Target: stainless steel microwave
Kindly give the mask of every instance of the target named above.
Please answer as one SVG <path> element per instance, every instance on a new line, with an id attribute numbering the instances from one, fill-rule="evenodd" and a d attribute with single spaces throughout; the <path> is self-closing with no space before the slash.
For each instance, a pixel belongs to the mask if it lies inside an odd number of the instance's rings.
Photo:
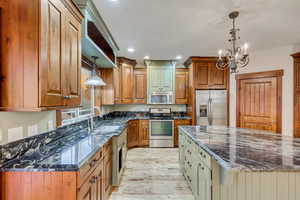
<path id="1" fill-rule="evenodd" d="M 149 104 L 174 104 L 174 96 L 173 92 L 154 92 L 150 94 L 148 101 Z"/>

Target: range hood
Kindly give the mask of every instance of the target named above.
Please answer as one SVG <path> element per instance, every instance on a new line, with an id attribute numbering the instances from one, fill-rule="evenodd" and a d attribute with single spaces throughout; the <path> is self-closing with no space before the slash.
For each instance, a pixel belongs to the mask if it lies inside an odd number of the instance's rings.
<path id="1" fill-rule="evenodd" d="M 116 67 L 116 53 L 119 49 L 118 46 L 114 40 L 105 23 L 99 13 L 92 0 L 73 0 L 78 5 L 82 12 L 84 16 L 84 20 L 82 26 L 82 54 L 86 57 L 96 56 L 99 57 L 96 64 L 104 68 L 112 68 Z"/>

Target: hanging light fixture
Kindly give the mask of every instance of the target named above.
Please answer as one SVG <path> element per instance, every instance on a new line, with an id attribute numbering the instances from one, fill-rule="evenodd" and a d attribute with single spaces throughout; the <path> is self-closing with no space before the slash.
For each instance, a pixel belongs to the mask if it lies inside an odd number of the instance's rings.
<path id="1" fill-rule="evenodd" d="M 94 59 L 93 68 L 92 75 L 89 79 L 85 81 L 85 84 L 89 86 L 104 86 L 107 84 L 97 75 L 96 70 L 96 60 L 99 58 L 95 56 L 92 56 L 93 61 Z"/>
<path id="2" fill-rule="evenodd" d="M 238 46 L 237 48 L 236 44 L 237 40 L 241 38 L 238 35 L 238 31 L 239 33 L 240 29 L 235 27 L 235 19 L 239 16 L 239 12 L 238 11 L 234 11 L 229 14 L 229 18 L 232 19 L 233 23 L 233 28 L 229 31 L 230 37 L 229 41 L 232 45 L 232 49 L 228 49 L 224 50 L 220 49 L 218 53 L 219 53 L 219 57 L 217 61 L 216 66 L 218 69 L 224 70 L 228 68 L 230 68 L 230 72 L 233 73 L 237 73 L 239 68 L 242 68 L 248 65 L 249 61 L 248 49 L 248 45 L 246 42 L 242 47 Z"/>

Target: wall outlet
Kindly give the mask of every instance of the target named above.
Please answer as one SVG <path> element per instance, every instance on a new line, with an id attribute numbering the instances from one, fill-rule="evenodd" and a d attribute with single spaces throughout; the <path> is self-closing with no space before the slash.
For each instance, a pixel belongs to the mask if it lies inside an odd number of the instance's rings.
<path id="1" fill-rule="evenodd" d="M 50 131 L 54 129 L 54 127 L 53 120 L 49 120 L 48 123 L 48 131 Z"/>
<path id="2" fill-rule="evenodd" d="M 23 134 L 23 127 L 16 127 L 18 128 L 14 128 L 8 129 L 8 142 L 12 142 L 23 138 L 24 137 Z"/>
<path id="3" fill-rule="evenodd" d="M 39 134 L 38 133 L 38 125 L 36 124 L 37 125 L 28 126 L 28 136 L 31 136 Z"/>

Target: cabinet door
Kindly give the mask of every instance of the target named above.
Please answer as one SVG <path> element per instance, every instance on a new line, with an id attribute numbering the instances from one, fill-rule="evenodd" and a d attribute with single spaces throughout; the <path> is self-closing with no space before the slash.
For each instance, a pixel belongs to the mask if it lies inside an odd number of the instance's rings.
<path id="1" fill-rule="evenodd" d="M 228 74 L 228 70 L 221 70 L 216 68 L 216 63 L 214 62 L 210 62 L 212 63 L 208 63 L 209 67 L 209 85 L 210 89 L 225 89 L 227 88 Z"/>
<path id="2" fill-rule="evenodd" d="M 97 189 L 95 183 L 95 177 L 92 177 L 84 183 L 80 188 L 78 192 L 78 195 L 77 200 L 97 200 L 96 195 L 97 197 Z"/>
<path id="3" fill-rule="evenodd" d="M 209 64 L 206 62 L 195 62 L 193 67 L 195 68 L 194 72 L 194 79 L 195 89 L 209 89 Z"/>
<path id="4" fill-rule="evenodd" d="M 295 137 L 299 137 L 300 139 L 300 94 L 298 93 L 296 93 L 294 97 L 294 135 Z"/>
<path id="5" fill-rule="evenodd" d="M 96 182 L 95 183 L 95 195 L 94 199 L 97 200 L 103 200 L 105 199 L 104 192 L 103 188 L 105 179 L 104 178 L 104 174 L 103 165 L 101 164 L 96 168 L 94 173 Z"/>
<path id="6" fill-rule="evenodd" d="M 138 145 L 139 139 L 139 127 L 138 120 L 134 120 L 129 122 L 129 126 L 127 134 L 127 144 L 128 148 L 134 147 Z"/>
<path id="7" fill-rule="evenodd" d="M 66 28 L 65 49 L 65 74 L 64 78 L 66 81 L 66 90 L 68 98 L 67 97 L 65 105 L 70 106 L 76 106 L 80 105 L 81 99 L 80 95 L 81 90 L 80 86 L 80 82 L 81 54 L 81 24 L 69 13 L 66 18 L 67 18 L 65 28 Z"/>
<path id="8" fill-rule="evenodd" d="M 128 64 L 123 64 L 121 70 L 121 78 L 122 76 L 121 85 L 121 94 L 122 103 L 125 104 L 131 104 L 133 101 L 133 66 L 132 66 Z"/>
<path id="9" fill-rule="evenodd" d="M 106 84 L 106 85 L 101 87 L 102 89 L 102 104 L 105 105 L 113 105 L 114 103 L 114 95 L 113 78 L 113 70 L 111 69 L 102 69 L 101 72 L 101 76 L 103 80 Z"/>
<path id="10" fill-rule="evenodd" d="M 188 87 L 189 87 L 188 73 L 187 69 L 177 69 L 176 74 L 176 91 L 175 96 L 176 94 L 176 104 L 187 104 L 188 102 Z"/>
<path id="11" fill-rule="evenodd" d="M 121 89 L 120 85 L 121 81 L 121 71 L 120 67 L 116 67 L 118 68 L 114 68 L 113 74 L 113 78 L 114 92 L 114 103 L 117 104 L 121 104 Z"/>
<path id="12" fill-rule="evenodd" d="M 146 69 L 135 69 L 134 72 L 134 76 L 133 80 L 134 84 L 134 94 L 133 103 L 138 104 L 146 104 L 147 102 L 147 76 Z"/>
<path id="13" fill-rule="evenodd" d="M 108 199 L 112 189 L 112 159 L 111 152 L 108 152 L 103 161 L 104 171 L 104 199 Z"/>
<path id="14" fill-rule="evenodd" d="M 41 1 L 41 41 L 40 46 L 41 50 L 40 61 L 40 87 L 41 97 L 40 106 L 44 107 L 51 106 L 62 106 L 64 103 L 64 96 L 66 95 L 65 86 L 66 84 L 64 63 L 65 53 L 62 47 L 65 46 L 65 23 L 66 19 L 64 5 L 58 0 Z"/>
<path id="15" fill-rule="evenodd" d="M 147 120 L 140 120 L 139 125 L 140 125 L 139 128 L 139 146 L 149 146 L 149 121 Z"/>

